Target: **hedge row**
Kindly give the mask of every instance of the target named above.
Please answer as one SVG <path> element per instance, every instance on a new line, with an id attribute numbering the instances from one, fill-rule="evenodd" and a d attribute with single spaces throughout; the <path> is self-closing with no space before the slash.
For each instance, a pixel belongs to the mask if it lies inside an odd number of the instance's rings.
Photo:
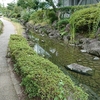
<path id="1" fill-rule="evenodd" d="M 28 45 L 28 43 L 26 39 L 19 35 L 11 35 L 9 43 L 10 54 L 12 59 L 14 62 L 15 63 L 14 66 L 15 71 L 19 73 L 22 77 L 22 81 L 21 83 L 25 88 L 25 90 L 29 97 L 33 98 L 34 97 L 38 97 L 42 100 L 77 100 L 87 100 L 88 96 L 80 87 L 75 86 L 73 82 L 72 81 L 69 76 L 65 75 L 58 67 L 48 60 L 43 58 L 34 52 L 32 48 Z"/>

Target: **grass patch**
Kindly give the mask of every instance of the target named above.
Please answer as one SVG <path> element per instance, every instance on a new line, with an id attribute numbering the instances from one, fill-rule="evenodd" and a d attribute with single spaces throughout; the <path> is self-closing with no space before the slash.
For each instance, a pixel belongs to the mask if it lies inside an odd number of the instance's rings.
<path id="1" fill-rule="evenodd" d="M 18 34 L 22 34 L 24 32 L 23 27 L 20 23 L 16 22 L 13 22 L 12 20 L 12 22 L 16 29 L 17 33 Z"/>
<path id="2" fill-rule="evenodd" d="M 81 88 L 76 86 L 72 81 L 69 76 L 65 75 L 57 66 L 48 60 L 43 58 L 35 53 L 32 48 L 28 45 L 27 40 L 20 35 L 11 35 L 9 43 L 10 55 L 14 63 L 14 67 L 15 71 L 21 75 L 22 76 L 22 80 L 21 84 L 25 87 L 25 90 L 29 97 L 32 98 L 36 97 L 41 98 L 38 100 L 68 100 L 70 97 L 73 100 L 88 100 L 88 96 Z"/>

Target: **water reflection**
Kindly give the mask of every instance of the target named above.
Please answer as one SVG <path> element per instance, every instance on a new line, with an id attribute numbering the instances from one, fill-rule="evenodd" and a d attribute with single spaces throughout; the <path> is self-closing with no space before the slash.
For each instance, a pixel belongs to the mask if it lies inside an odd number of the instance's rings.
<path id="1" fill-rule="evenodd" d="M 58 56 L 58 53 L 56 49 L 54 48 L 50 48 L 49 51 L 56 56 Z"/>
<path id="2" fill-rule="evenodd" d="M 38 54 L 42 56 L 47 58 L 50 57 L 51 57 L 49 53 L 44 50 L 40 45 L 36 44 L 34 46 L 34 51 Z"/>

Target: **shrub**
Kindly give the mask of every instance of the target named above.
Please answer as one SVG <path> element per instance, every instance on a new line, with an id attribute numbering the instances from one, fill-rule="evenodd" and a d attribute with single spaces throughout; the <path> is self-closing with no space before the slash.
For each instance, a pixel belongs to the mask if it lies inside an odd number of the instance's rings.
<path id="1" fill-rule="evenodd" d="M 1 20 L 0 22 L 0 33 L 1 35 L 3 28 L 3 24 Z"/>
<path id="2" fill-rule="evenodd" d="M 72 15 L 70 19 L 70 24 L 72 25 L 72 29 L 73 28 L 75 28 L 75 31 L 78 32 L 83 33 L 81 32 L 86 33 L 88 32 L 89 34 L 90 31 L 94 31 L 94 33 L 97 29 L 98 25 L 100 21 L 100 9 L 97 7 L 91 7 L 89 8 L 85 8 L 78 11 L 77 11 L 73 14 Z M 73 25 L 74 23 L 74 27 L 73 26 Z"/>
<path id="3" fill-rule="evenodd" d="M 16 19 L 20 17 L 20 14 L 15 13 L 11 13 L 13 14 L 9 17 L 13 18 L 17 18 Z"/>
<path id="4" fill-rule="evenodd" d="M 60 29 L 66 27 L 67 24 L 69 23 L 69 19 L 67 18 L 63 19 L 61 19 L 61 20 L 57 22 L 57 26 L 58 25 Z"/>
<path id="5" fill-rule="evenodd" d="M 69 18 L 65 18 L 60 20 L 57 22 L 57 28 L 59 29 L 61 36 L 69 34 L 68 33 L 66 30 L 66 26 L 69 22 Z"/>
<path id="6" fill-rule="evenodd" d="M 0 11 L 0 16 L 2 16 L 2 13 Z"/>
<path id="7" fill-rule="evenodd" d="M 39 10 L 37 11 L 32 13 L 30 17 L 30 21 L 31 20 L 35 23 L 39 23 L 43 22 L 44 16 L 44 11 L 43 10 Z"/>
<path id="8" fill-rule="evenodd" d="M 58 18 L 56 14 L 53 10 L 48 10 L 47 13 L 47 18 L 50 19 L 51 24 L 52 23 L 57 20 L 58 20 Z"/>
<path id="9" fill-rule="evenodd" d="M 32 13 L 30 17 L 30 21 L 31 20 L 35 23 L 47 23 L 51 24 L 52 23 L 56 20 L 58 19 L 54 11 L 50 10 L 46 11 L 47 10 L 39 10 L 37 11 Z"/>
<path id="10" fill-rule="evenodd" d="M 21 15 L 21 19 L 25 21 L 23 22 L 28 22 L 28 21 L 30 17 L 30 12 L 26 11 L 22 11 Z"/>
<path id="11" fill-rule="evenodd" d="M 87 96 L 89 96 L 84 92 L 82 91 L 80 87 L 75 86 L 73 82 L 72 81 L 69 76 L 65 75 L 58 67 L 48 60 L 41 57 L 35 53 L 31 47 L 30 48 L 27 42 L 22 36 L 16 35 L 11 35 L 9 43 L 9 45 L 11 56 L 13 60 L 15 63 L 15 70 L 19 73 L 21 74 L 22 78 L 22 83 L 21 83 L 25 88 L 26 93 L 27 91 L 28 96 L 32 98 L 34 97 L 38 97 L 42 100 L 68 100 L 69 96 L 70 97 L 74 100 L 87 100 Z"/>

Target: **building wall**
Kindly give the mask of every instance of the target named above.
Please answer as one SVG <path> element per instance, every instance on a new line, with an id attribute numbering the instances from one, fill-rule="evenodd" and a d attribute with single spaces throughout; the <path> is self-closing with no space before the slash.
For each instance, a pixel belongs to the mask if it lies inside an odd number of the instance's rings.
<path id="1" fill-rule="evenodd" d="M 62 0 L 62 7 L 67 6 L 78 5 L 81 0 L 66 0 Z M 96 1 L 100 1 L 100 0 L 82 0 L 83 1 L 79 4 L 82 5 L 90 4 L 94 4 L 99 3 Z"/>
<path id="2" fill-rule="evenodd" d="M 90 4 L 94 4 L 99 3 L 95 0 L 83 0 L 81 4 L 82 5 Z M 98 1 L 99 1 L 100 0 L 98 0 Z"/>
<path id="3" fill-rule="evenodd" d="M 70 6 L 69 5 L 70 0 L 63 0 L 61 1 L 62 3 L 62 7 L 66 6 Z"/>

